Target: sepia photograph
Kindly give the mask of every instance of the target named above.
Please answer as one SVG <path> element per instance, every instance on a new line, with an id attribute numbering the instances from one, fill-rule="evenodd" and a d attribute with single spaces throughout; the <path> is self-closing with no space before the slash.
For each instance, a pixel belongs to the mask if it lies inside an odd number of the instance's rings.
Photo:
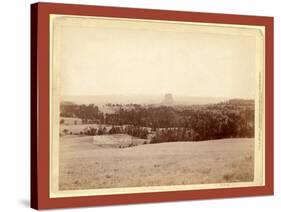
<path id="1" fill-rule="evenodd" d="M 50 77 L 51 107 L 50 121 L 51 136 L 50 167 L 50 194 L 55 197 L 82 195 L 131 193 L 138 192 L 258 186 L 264 185 L 264 116 L 264 27 L 255 26 L 148 20 L 61 15 L 50 15 L 50 58 L 51 70 Z"/>

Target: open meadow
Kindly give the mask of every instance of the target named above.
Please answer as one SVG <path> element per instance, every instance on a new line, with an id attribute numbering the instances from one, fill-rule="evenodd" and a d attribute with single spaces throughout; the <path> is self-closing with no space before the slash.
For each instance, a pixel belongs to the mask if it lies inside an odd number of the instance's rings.
<path id="1" fill-rule="evenodd" d="M 197 142 L 176 142 L 168 143 L 148 144 L 147 140 L 135 138 L 124 134 L 116 135 L 89 136 L 71 135 L 61 137 L 60 142 L 59 167 L 59 186 L 60 190 L 84 189 L 107 188 L 170 185 L 195 184 L 235 182 L 242 182 L 253 181 L 254 175 L 254 139 L 244 138 L 222 139 Z"/>

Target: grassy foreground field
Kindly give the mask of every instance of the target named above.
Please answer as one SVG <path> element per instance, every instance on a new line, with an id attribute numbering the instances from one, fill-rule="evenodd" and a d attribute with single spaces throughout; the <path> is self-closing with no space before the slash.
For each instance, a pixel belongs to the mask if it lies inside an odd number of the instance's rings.
<path id="1" fill-rule="evenodd" d="M 254 176 L 254 143 L 253 139 L 226 139 L 198 142 L 181 142 L 141 145 L 125 148 L 107 145 L 103 146 L 94 143 L 91 136 L 66 136 L 61 138 L 60 144 L 59 181 L 60 190 L 81 189 L 110 188 L 119 187 L 154 186 L 165 185 L 197 184 L 210 183 L 239 182 L 253 181 Z"/>

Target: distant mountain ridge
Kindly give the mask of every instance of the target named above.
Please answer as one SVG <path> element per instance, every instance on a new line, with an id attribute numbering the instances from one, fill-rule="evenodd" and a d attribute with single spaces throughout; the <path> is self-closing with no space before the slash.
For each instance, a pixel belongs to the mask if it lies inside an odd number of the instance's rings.
<path id="1" fill-rule="evenodd" d="M 65 96 L 61 98 L 62 101 L 70 103 L 70 102 L 78 104 L 90 104 L 103 105 L 107 103 L 120 104 L 146 104 L 169 105 L 192 105 L 213 104 L 229 100 L 228 98 L 218 97 L 194 97 L 180 96 L 169 94 L 163 95 L 103 95 L 81 96 Z"/>

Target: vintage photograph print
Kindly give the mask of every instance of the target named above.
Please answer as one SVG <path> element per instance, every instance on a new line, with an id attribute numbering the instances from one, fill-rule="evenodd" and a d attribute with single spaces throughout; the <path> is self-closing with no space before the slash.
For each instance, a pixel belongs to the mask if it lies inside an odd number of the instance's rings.
<path id="1" fill-rule="evenodd" d="M 273 19 L 269 17 L 246 16 L 168 11 L 90 6 L 38 3 L 34 5 L 32 11 L 32 59 L 32 112 L 32 127 L 33 131 L 31 152 L 32 204 L 34 208 L 48 208 L 148 202 L 273 194 Z"/>
<path id="2" fill-rule="evenodd" d="M 113 193 L 154 190 L 184 189 L 246 186 L 263 184 L 264 173 L 262 160 L 263 150 L 262 127 L 261 125 L 263 105 L 262 97 L 264 62 L 264 28 L 260 27 L 142 20 L 92 17 L 80 17 L 61 15 L 51 15 L 52 41 L 51 45 L 52 55 L 52 125 L 53 133 L 52 148 L 53 195 L 68 195 L 79 194 Z"/>

